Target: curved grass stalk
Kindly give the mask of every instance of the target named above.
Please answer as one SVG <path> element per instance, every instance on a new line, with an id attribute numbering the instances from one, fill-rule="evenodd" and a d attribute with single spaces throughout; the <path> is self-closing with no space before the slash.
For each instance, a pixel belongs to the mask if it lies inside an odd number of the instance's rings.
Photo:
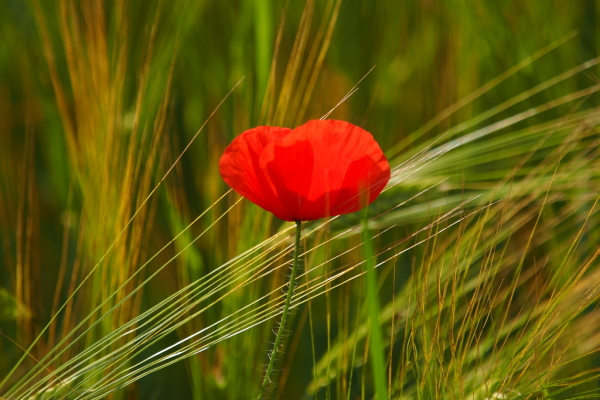
<path id="1" fill-rule="evenodd" d="M 156 306 L 139 317 L 122 327 L 120 327 L 114 335 L 109 335 L 110 338 L 122 332 L 129 327 L 139 322 L 143 318 L 148 315 L 152 315 L 161 305 L 168 302 L 182 293 L 188 296 L 192 295 L 193 293 L 183 293 L 197 284 L 194 283 L 190 286 L 181 290 Z M 220 267 L 212 271 L 209 275 L 213 275 L 218 272 L 227 272 L 227 270 L 223 268 L 236 263 L 234 262 L 240 260 L 250 254 L 255 250 L 271 242 L 279 236 L 285 234 L 287 230 L 285 230 L 270 238 L 266 241 L 258 245 Z M 193 303 L 192 306 L 196 305 L 221 289 L 223 287 L 213 288 L 209 293 Z M 199 288 L 192 289 L 192 292 L 195 291 L 200 290 L 208 283 L 220 275 L 218 274 L 210 277 L 210 279 L 199 282 Z M 229 271 L 227 275 L 221 277 L 220 280 L 222 282 L 227 280 L 228 276 L 234 276 L 238 279 L 245 274 L 239 274 L 235 271 Z M 274 260 L 282 258 L 288 250 L 284 250 L 271 258 Z M 248 263 L 252 263 L 254 261 L 252 260 L 236 268 L 239 270 L 243 270 Z M 220 300 L 216 300 L 199 312 L 201 312 L 208 308 L 213 304 Z M 268 265 L 269 259 L 264 264 L 263 270 L 268 268 L 269 264 Z M 186 311 L 181 312 L 175 312 L 174 315 L 177 316 L 185 313 Z M 176 317 L 170 316 L 166 322 L 168 322 Z M 102 345 L 106 338 L 97 343 Z M 260 254 L 253 259 L 261 258 L 261 254 Z M 280 242 L 275 244 L 272 248 L 278 246 Z M 160 325 L 165 325 L 165 321 L 163 320 Z M 151 318 L 156 320 L 156 314 Z M 162 310 L 161 313 L 164 313 L 168 308 L 166 310 Z M 265 252 L 271 251 L 268 248 Z M 61 366 L 63 369 L 66 365 Z M 86 349 L 87 352 L 90 349 Z"/>
<path id="2" fill-rule="evenodd" d="M 240 255 L 236 257 L 229 262 L 211 272 L 209 279 L 197 283 L 199 287 L 192 290 L 192 293 L 184 293 L 190 289 L 190 287 L 196 286 L 196 282 L 188 287 L 181 290 L 177 293 L 171 296 L 160 304 L 154 307 L 137 318 L 131 321 L 124 326 L 118 328 L 116 332 L 108 336 L 108 339 L 117 336 L 120 334 L 124 335 L 128 332 L 122 333 L 127 329 L 142 320 L 145 316 L 149 315 L 153 315 L 151 319 L 155 319 L 158 317 L 153 313 L 163 304 L 168 303 L 171 299 L 176 298 L 179 294 L 183 293 L 188 296 L 194 295 L 193 291 L 202 290 L 204 286 L 209 283 L 216 278 L 218 278 L 220 273 L 228 273 L 228 275 L 225 275 L 220 278 L 220 281 L 223 282 L 227 280 L 228 276 L 236 276 L 236 279 L 240 279 L 240 275 L 238 275 L 236 271 L 230 271 L 228 272 L 225 268 L 244 258 L 249 255 L 254 251 L 259 248 L 264 246 L 273 241 L 278 237 L 285 234 L 287 230 L 285 230 L 270 238 L 266 241 L 260 244 Z M 222 286 L 214 288 L 207 294 L 201 297 L 200 300 L 196 300 L 192 305 L 192 307 L 196 305 L 218 291 L 221 290 Z M 105 338 L 86 350 L 84 353 L 86 353 L 94 349 L 103 343 L 105 348 L 110 344 L 104 344 L 107 338 Z M 284 250 L 277 255 L 273 256 L 273 260 L 283 257 L 288 250 Z M 164 319 L 161 323 L 162 326 L 176 317 L 171 316 L 165 321 Z M 243 270 L 245 266 L 253 261 L 252 260 L 236 268 L 239 270 Z M 188 311 L 185 310 L 181 312 L 175 312 L 174 315 L 176 316 L 184 314 Z M 166 312 L 174 304 L 170 304 L 167 309 L 163 309 L 160 313 Z M 199 312 L 201 312 L 208 308 L 219 300 L 216 300 L 208 306 Z M 71 364 L 71 362 L 61 365 L 60 369 L 65 368 L 69 364 Z M 261 257 L 261 253 L 254 258 L 254 260 L 257 259 Z M 268 268 L 267 260 L 263 269 Z M 272 248 L 277 247 L 280 242 L 275 244 Z M 178 254 L 182 254 L 180 253 L 186 250 L 184 247 Z M 88 360 L 84 360 L 77 364 L 84 363 Z M 265 252 L 271 251 L 268 248 Z M 199 237 L 194 240 L 195 242 Z M 70 369 L 76 368 L 75 366 Z M 139 338 L 135 340 L 136 342 Z M 165 264 L 163 267 L 167 265 Z M 201 291 L 198 293 L 202 293 Z M 189 309 L 190 307 L 186 307 Z"/>
<path id="3" fill-rule="evenodd" d="M 272 313 L 265 317 L 259 316 L 263 319 L 259 321 L 255 321 L 248 325 L 240 327 L 239 324 L 231 330 L 223 333 L 223 336 L 215 341 L 202 345 L 202 341 L 208 339 L 213 336 L 217 335 L 218 331 L 212 334 L 191 344 L 171 355 L 168 355 L 157 361 L 158 362 L 171 359 L 166 365 L 159 366 L 152 369 L 154 371 L 172 363 L 190 356 L 211 346 L 223 340 L 246 330 L 250 327 L 263 322 L 271 318 L 281 312 L 281 303 L 278 303 L 270 307 L 271 311 L 264 311 Z M 317 292 L 322 288 L 326 287 L 326 284 L 361 266 L 361 262 L 349 268 L 343 269 L 341 272 L 323 281 L 317 286 L 311 288 L 309 292 L 300 292 L 296 295 L 300 298 L 293 301 L 293 308 L 300 304 L 323 293 Z M 150 367 L 156 364 L 156 362 L 144 365 L 147 360 L 165 351 L 164 350 L 137 364 L 143 365 L 142 370 Z M 361 273 L 333 287 L 338 287 L 362 275 Z M 142 376 L 146 375 L 145 371 L 123 385 L 126 385 L 138 379 Z M 101 397 L 102 390 L 100 388 L 93 391 L 94 395 Z M 382 265 L 391 259 L 398 256 L 397 254 L 377 265 L 377 267 Z M 249 311 L 248 313 L 255 320 L 256 312 Z M 429 239 L 429 238 L 423 240 L 411 247 L 412 248 L 422 243 Z M 173 360 L 173 355 L 178 355 L 177 359 Z M 130 370 L 136 366 L 133 366 L 126 369 Z M 268 297 L 270 293 L 262 297 Z M 303 297 L 307 297 L 303 300 L 299 300 Z M 454 225 L 460 221 L 458 221 L 451 225 Z M 279 298 L 280 300 L 283 296 L 282 294 Z M 125 376 L 130 376 L 133 372 Z M 450 228 L 446 227 L 444 230 Z M 461 219 L 467 218 L 468 216 Z M 407 251 L 408 249 L 402 250 Z M 177 342 L 182 343 L 183 341 Z"/>
<path id="4" fill-rule="evenodd" d="M 416 161 L 407 163 L 406 169 L 411 169 L 414 165 L 436 159 L 454 149 L 458 147 L 485 136 L 518 123 L 543 112 L 578 99 L 583 98 L 600 91 L 600 83 L 590 87 L 551 101 L 539 106 L 531 108 L 525 111 L 480 129 L 432 149 L 431 144 L 426 146 L 425 150 L 421 150 L 415 155 L 410 158 L 416 158 Z M 456 133 L 451 129 L 441 137 Z M 436 138 L 433 142 L 434 144 L 442 138 Z M 394 176 L 390 180 L 392 183 Z M 600 62 L 600 57 L 597 61 Z"/>
<path id="5" fill-rule="evenodd" d="M 155 312 L 164 304 L 177 297 L 182 293 L 190 296 L 194 294 L 193 292 L 188 294 L 184 293 L 190 289 L 187 287 L 172 295 L 164 301 L 134 319 L 107 336 L 86 349 L 80 356 L 82 356 L 95 350 L 101 346 L 105 346 L 89 357 L 92 357 L 104 348 L 107 348 L 112 342 L 106 343 L 107 341 L 114 340 L 132 331 L 126 331 L 141 321 L 145 316 L 152 315 L 152 319 L 156 319 L 160 314 L 168 312 L 175 304 L 170 304 L 167 308 L 162 310 L 158 316 Z M 201 290 L 214 279 L 219 278 L 220 274 L 227 272 L 226 267 L 232 265 L 248 256 L 257 249 L 271 242 L 287 231 L 283 231 L 233 259 L 229 262 L 214 270 L 211 273 L 206 281 L 198 282 L 199 287 L 193 290 Z M 148 278 L 133 291 L 138 290 L 179 255 L 195 242 L 221 218 L 226 214 L 223 214 L 220 218 L 215 221 L 203 232 L 170 260 L 158 269 L 153 275 Z M 92 325 L 64 349 L 53 358 L 50 362 L 54 361 L 76 341 L 84 337 L 85 333 L 94 327 Z M 106 317 L 133 294 L 132 292 L 119 303 L 101 317 L 96 324 Z M 80 358 L 79 356 L 58 367 L 57 371 L 65 369 Z M 212 289 L 209 293 L 194 304 L 195 305 L 204 300 L 209 296 L 220 290 L 220 286 Z M 81 364 L 85 363 L 88 360 L 82 360 L 70 369 L 76 369 Z M 222 282 L 226 281 L 227 276 L 223 276 L 219 279 Z M 35 390 L 37 385 L 30 387 L 30 391 Z M 233 270 L 229 275 L 236 274 Z M 242 269 L 245 264 L 238 268 Z M 236 205 L 239 201 L 230 208 L 230 209 Z M 146 264 L 151 261 L 150 259 Z M 196 285 L 195 282 L 192 286 Z"/>
<path id="6" fill-rule="evenodd" d="M 134 323 L 139 321 L 137 320 L 137 318 L 134 322 Z M 124 329 L 120 329 L 121 333 L 123 330 Z M 140 319 L 141 321 L 141 318 Z M 64 366 L 63 365 L 63 367 L 64 367 Z"/>
<path id="7" fill-rule="evenodd" d="M 75 377 L 70 377 L 67 379 L 71 380 L 75 379 Z M 139 338 L 134 340 L 135 342 L 139 341 Z M 97 366 L 95 362 L 94 364 L 97 368 L 98 366 L 98 364 Z M 190 319 L 194 317 L 193 316 L 191 317 L 190 318 Z M 105 358 L 110 358 L 108 356 Z M 336 238 L 331 238 L 334 239 Z M 323 225 L 325 225 L 324 223 Z M 245 306 L 244 308 L 246 308 Z M 317 247 L 318 247 L 318 246 L 317 245 Z M 314 250 L 314 249 L 313 248 L 313 250 Z M 312 251 L 312 250 L 311 249 L 311 251 Z M 217 299 L 217 301 L 218 301 L 218 300 Z M 216 301 L 215 300 L 215 302 L 216 302 Z M 214 304 L 214 303 L 213 302 L 213 304 Z M 143 317 L 143 316 L 142 315 L 142 317 Z M 141 319 L 141 318 L 140 317 L 140 319 Z M 185 322 L 185 321 L 184 320 L 184 322 Z M 127 345 L 126 344 L 126 346 L 127 346 Z M 104 365 L 104 364 L 103 363 L 103 365 Z M 80 370 L 80 372 L 81 372 L 81 371 Z M 66 379 L 66 378 L 65 377 L 65 379 Z"/>
<path id="8" fill-rule="evenodd" d="M 162 303 L 154 307 L 142 315 L 136 318 L 125 325 L 119 328 L 113 333 L 93 345 L 84 351 L 84 354 L 92 351 L 103 344 L 105 348 L 111 343 L 105 344 L 106 341 L 127 333 L 125 331 L 136 324 L 144 317 L 148 315 L 152 315 L 161 305 L 189 289 L 189 287 L 181 290 L 177 293 L 171 296 Z M 270 238 L 266 241 L 258 245 L 211 272 L 209 280 L 199 282 L 199 287 L 195 290 L 202 290 L 204 286 L 220 276 L 218 274 L 228 272 L 225 268 L 246 257 L 259 248 L 271 242 L 281 235 L 285 234 L 286 231 L 283 231 L 278 234 Z M 158 272 L 172 261 L 176 257 L 200 238 L 210 227 L 197 237 L 187 246 L 183 249 L 170 260 L 155 272 Z M 220 287 L 211 290 L 209 294 L 201 298 L 200 301 L 205 300 L 208 296 L 217 292 Z M 98 322 L 120 305 L 120 303 L 100 318 Z M 157 273 L 155 273 L 140 285 L 137 289 L 141 288 L 141 286 L 149 281 Z M 71 362 L 63 364 L 59 369 L 63 369 L 77 359 L 73 359 Z M 227 276 L 223 276 L 219 279 L 222 282 L 226 281 Z M 78 337 L 77 339 L 81 338 L 92 326 Z M 55 356 L 55 359 L 66 350 L 65 349 Z M 235 271 L 230 271 L 229 275 L 235 274 Z M 242 270 L 245 264 L 237 268 Z M 167 312 L 168 308 L 160 312 L 162 313 Z M 155 314 L 152 319 L 158 318 Z M 32 390 L 36 387 L 31 387 L 30 390 Z M 199 303 L 198 300 L 194 305 Z M 173 307 L 172 303 L 169 307 Z M 224 213 L 219 219 L 223 217 Z M 215 224 L 218 220 L 211 225 Z M 127 300 L 126 297 L 123 301 Z"/>

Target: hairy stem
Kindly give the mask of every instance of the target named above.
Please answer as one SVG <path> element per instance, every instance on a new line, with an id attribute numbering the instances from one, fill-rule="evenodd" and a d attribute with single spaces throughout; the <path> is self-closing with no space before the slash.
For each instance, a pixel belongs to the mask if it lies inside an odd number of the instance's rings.
<path id="1" fill-rule="evenodd" d="M 281 319 L 273 349 L 270 355 L 270 360 L 258 395 L 257 400 L 262 400 L 266 389 L 270 382 L 271 382 L 270 377 L 274 367 L 277 356 L 278 350 L 282 340 L 283 332 L 285 328 L 286 322 L 289 312 L 290 305 L 296 283 L 295 280 L 297 271 L 298 259 L 300 248 L 301 226 L 301 221 L 295 221 L 296 223 L 295 243 L 292 270 L 289 283 L 289 286 L 282 314 Z"/>

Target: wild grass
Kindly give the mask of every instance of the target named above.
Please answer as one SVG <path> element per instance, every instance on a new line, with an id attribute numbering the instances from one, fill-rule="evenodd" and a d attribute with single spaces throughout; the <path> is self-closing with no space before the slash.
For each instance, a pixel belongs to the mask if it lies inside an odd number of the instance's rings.
<path id="1" fill-rule="evenodd" d="M 90 399 L 119 398 L 255 399 L 281 313 L 294 240 L 294 225 L 279 221 L 227 189 L 217 173 L 222 148 L 239 132 L 260 124 L 291 126 L 325 116 L 352 121 L 372 132 L 386 151 L 393 169 L 390 184 L 365 213 L 303 223 L 299 272 L 286 335 L 268 396 L 280 399 L 573 399 L 600 397 L 598 362 L 599 327 L 598 208 L 600 183 L 598 91 L 594 2 L 493 2 L 476 4 L 384 1 L 369 6 L 352 0 L 194 2 L 14 1 L 3 1 L 0 28 L 7 39 L 0 46 L 0 171 L 0 331 L 0 399 Z"/>

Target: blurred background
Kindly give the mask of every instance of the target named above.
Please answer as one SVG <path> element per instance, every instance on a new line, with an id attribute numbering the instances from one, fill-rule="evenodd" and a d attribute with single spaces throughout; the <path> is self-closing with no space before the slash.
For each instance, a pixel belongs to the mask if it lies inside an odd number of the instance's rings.
<path id="1" fill-rule="evenodd" d="M 592 398 L 599 392 L 593 372 L 598 368 L 595 263 L 598 229 L 594 203 L 600 187 L 597 160 L 598 57 L 600 1 L 326 0 L 172 0 L 91 1 L 0 0 L 0 381 L 0 396 L 8 399 L 50 395 L 33 382 L 54 382 L 48 387 L 73 386 L 94 369 L 94 356 L 78 358 L 89 347 L 163 302 L 247 250 L 290 227 L 230 192 L 218 174 L 218 160 L 225 146 L 240 132 L 258 125 L 296 126 L 331 112 L 330 118 L 347 120 L 373 133 L 401 179 L 370 208 L 374 233 L 387 229 L 375 242 L 380 258 L 391 248 L 397 256 L 377 270 L 389 398 Z M 373 399 L 376 384 L 371 374 L 361 278 L 337 287 L 335 279 L 323 284 L 321 294 L 297 309 L 272 397 L 283 399 Z M 187 399 L 241 399 L 256 396 L 275 319 L 238 326 L 235 336 L 225 330 L 178 361 L 132 379 L 101 378 L 117 365 L 105 366 L 68 398 Z M 187 313 L 183 323 L 134 353 L 123 349 L 137 334 L 121 333 L 100 354 L 122 354 L 118 365 L 129 368 L 180 340 L 215 324 L 281 285 L 286 277 L 284 267 L 241 288 L 232 275 L 218 285 L 219 297 L 199 314 Z M 353 232 L 328 243 L 327 239 L 360 223 L 360 215 L 337 219 L 305 242 L 306 248 L 327 243 L 305 266 L 325 265 L 314 277 L 325 277 L 360 260 L 360 250 L 333 259 L 362 242 Z M 427 163 L 418 161 L 421 152 L 473 132 L 486 135 Z M 488 205 L 497 215 L 465 220 L 436 237 L 441 215 L 456 219 Z M 409 206 L 394 207 L 439 183 Z M 452 270 L 452 254 L 469 268 Z M 452 332 L 469 339 L 451 345 Z M 61 373 L 80 373 L 77 379 L 57 378 Z M 557 361 L 579 360 L 559 369 Z M 358 90 L 336 107 L 358 82 Z M 443 311 L 446 301 L 457 313 Z M 423 239 L 426 243 L 400 253 Z"/>

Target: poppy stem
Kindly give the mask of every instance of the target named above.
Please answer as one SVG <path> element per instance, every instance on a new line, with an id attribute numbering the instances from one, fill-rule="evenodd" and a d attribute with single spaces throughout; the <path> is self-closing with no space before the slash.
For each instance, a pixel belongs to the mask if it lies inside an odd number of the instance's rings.
<path id="1" fill-rule="evenodd" d="M 289 286 L 276 338 L 271 352 L 269 358 L 269 363 L 260 389 L 257 400 L 262 400 L 265 392 L 270 382 L 270 376 L 273 370 L 277 356 L 278 351 L 281 343 L 290 307 L 291 301 L 296 283 L 296 276 L 300 249 L 301 227 L 301 221 L 296 221 L 295 242 L 292 270 L 289 283 Z"/>

